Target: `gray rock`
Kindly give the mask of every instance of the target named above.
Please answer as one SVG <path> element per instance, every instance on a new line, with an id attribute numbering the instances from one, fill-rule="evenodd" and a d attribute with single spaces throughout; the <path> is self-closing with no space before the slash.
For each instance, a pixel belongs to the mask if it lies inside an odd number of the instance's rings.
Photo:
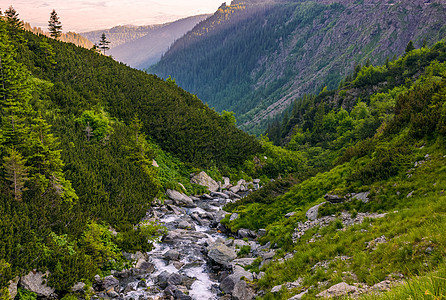
<path id="1" fill-rule="evenodd" d="M 45 278 L 49 276 L 49 271 L 44 274 L 40 272 L 33 271 L 20 278 L 20 286 L 25 289 L 30 291 L 36 293 L 38 297 L 51 298 L 55 296 L 55 290 L 44 283 L 46 280 Z"/>
<path id="2" fill-rule="evenodd" d="M 119 291 L 119 280 L 114 277 L 113 275 L 110 275 L 105 277 L 101 280 L 101 284 L 100 285 L 102 289 L 103 290 L 107 291 L 107 292 L 113 289 L 118 288 Z"/>
<path id="3" fill-rule="evenodd" d="M 205 194 L 202 195 L 201 198 L 204 199 L 212 200 L 213 198 L 209 195 L 205 193 Z"/>
<path id="4" fill-rule="evenodd" d="M 224 193 L 218 192 L 211 192 L 211 196 L 214 197 L 220 198 L 229 199 L 230 197 Z"/>
<path id="5" fill-rule="evenodd" d="M 183 229 L 188 229 L 192 228 L 192 225 L 188 222 L 184 220 L 180 221 L 178 224 L 178 228 Z"/>
<path id="6" fill-rule="evenodd" d="M 177 251 L 173 249 L 169 250 L 167 252 L 163 254 L 163 258 L 164 258 L 170 261 L 171 260 L 178 260 L 180 256 L 180 253 Z"/>
<path id="7" fill-rule="evenodd" d="M 83 293 L 85 290 L 85 283 L 81 282 L 79 282 L 75 284 L 71 289 L 72 292 L 77 293 Z"/>
<path id="8" fill-rule="evenodd" d="M 234 193 L 238 193 L 241 189 L 241 186 L 239 185 L 235 185 L 237 186 L 234 186 L 228 189 L 230 190 L 230 191 Z"/>
<path id="9" fill-rule="evenodd" d="M 208 253 L 208 257 L 213 261 L 217 263 L 225 266 L 229 265 L 229 263 L 237 257 L 236 253 L 235 252 L 232 248 L 227 247 L 224 243 L 218 242 L 216 242 L 207 247 Z"/>
<path id="10" fill-rule="evenodd" d="M 255 232 L 247 229 L 242 228 L 238 230 L 238 235 L 242 238 L 256 238 L 256 236 L 257 236 Z"/>
<path id="11" fill-rule="evenodd" d="M 231 222 L 239 218 L 239 215 L 237 213 L 233 213 L 230 218 L 229 221 Z"/>
<path id="12" fill-rule="evenodd" d="M 228 196 L 232 199 L 240 199 L 241 197 L 237 194 L 229 190 L 230 191 L 225 191 L 225 194 L 226 192 Z"/>
<path id="13" fill-rule="evenodd" d="M 292 297 L 287 300 L 301 300 L 304 295 L 308 293 L 308 291 L 305 291 Z"/>
<path id="14" fill-rule="evenodd" d="M 232 295 L 233 299 L 238 300 L 251 300 L 255 297 L 255 293 L 254 291 L 245 281 L 241 280 L 236 283 L 233 290 Z"/>
<path id="15" fill-rule="evenodd" d="M 354 286 L 351 286 L 344 282 L 341 282 L 320 293 L 315 296 L 318 297 L 329 298 L 336 297 L 340 297 L 352 294 L 358 291 L 358 288 Z"/>
<path id="16" fill-rule="evenodd" d="M 227 177 L 223 177 L 223 182 L 221 186 L 222 190 L 223 189 L 227 188 L 230 184 L 230 179 Z"/>
<path id="17" fill-rule="evenodd" d="M 287 213 L 285 216 L 285 218 L 289 218 L 295 215 L 297 213 L 295 212 L 289 212 L 291 213 Z"/>
<path id="18" fill-rule="evenodd" d="M 169 285 L 168 284 L 167 282 L 170 275 L 171 274 L 166 271 L 164 271 L 158 275 L 156 279 L 157 279 L 157 283 L 161 288 L 165 288 Z"/>
<path id="19" fill-rule="evenodd" d="M 238 258 L 233 260 L 232 263 L 233 266 L 238 265 L 244 267 L 251 265 L 256 259 L 257 258 Z"/>
<path id="20" fill-rule="evenodd" d="M 215 180 L 214 180 L 208 175 L 203 171 L 198 174 L 193 176 L 191 179 L 191 183 L 192 183 L 207 187 L 209 191 L 214 192 L 218 191 L 219 187 L 219 186 Z"/>
<path id="21" fill-rule="evenodd" d="M 260 179 L 254 179 L 253 182 L 255 184 L 259 184 L 260 183 Z"/>
<path id="22" fill-rule="evenodd" d="M 19 279 L 18 277 L 13 280 L 9 281 L 8 292 L 9 290 L 10 299 L 14 299 L 18 292 L 18 285 Z"/>
<path id="23" fill-rule="evenodd" d="M 332 203 L 341 203 L 345 201 L 345 199 L 344 198 L 334 194 L 326 194 L 325 196 L 324 194 L 324 199 L 329 202 Z"/>
<path id="24" fill-rule="evenodd" d="M 258 279 L 262 279 L 265 275 L 266 277 L 266 273 L 264 272 L 259 272 L 259 274 L 257 274 L 256 278 Z"/>
<path id="25" fill-rule="evenodd" d="M 319 204 L 315 206 L 314 206 L 307 211 L 306 216 L 309 219 L 307 220 L 313 221 L 317 219 L 318 215 L 318 211 L 319 207 L 326 203 L 327 202 L 324 202 Z"/>
<path id="26" fill-rule="evenodd" d="M 363 203 L 367 203 L 369 201 L 368 196 L 371 193 L 369 192 L 361 192 L 363 193 L 358 193 L 353 195 L 352 199 L 356 199 L 362 201 Z"/>
<path id="27" fill-rule="evenodd" d="M 232 276 L 234 279 L 239 280 L 243 278 L 244 278 L 249 281 L 253 281 L 254 278 L 252 273 L 248 271 L 247 271 L 242 267 L 238 265 L 235 265 L 233 268 L 233 274 L 229 275 Z"/>
<path id="28" fill-rule="evenodd" d="M 230 276 L 228 276 L 222 280 L 219 287 L 220 287 L 220 290 L 226 294 L 231 294 L 235 286 L 235 282 L 233 278 Z"/>
<path id="29" fill-rule="evenodd" d="M 282 285 L 276 285 L 278 286 L 274 286 L 271 290 L 271 293 L 277 293 L 282 289 Z"/>
<path id="30" fill-rule="evenodd" d="M 168 189 L 166 192 L 166 194 L 175 204 L 179 206 L 192 207 L 196 207 L 192 199 L 184 194 L 177 191 Z"/>
<path id="31" fill-rule="evenodd" d="M 220 210 L 216 213 L 214 220 L 215 220 L 215 222 L 219 223 L 229 214 L 226 211 Z"/>
<path id="32" fill-rule="evenodd" d="M 259 229 L 257 233 L 258 235 L 258 236 L 262 237 L 266 235 L 267 232 L 266 229 Z"/>

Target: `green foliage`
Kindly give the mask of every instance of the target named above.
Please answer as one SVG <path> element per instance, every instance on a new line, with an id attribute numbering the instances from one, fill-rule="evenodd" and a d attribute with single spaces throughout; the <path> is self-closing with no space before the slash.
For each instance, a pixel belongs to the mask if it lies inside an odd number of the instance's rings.
<path id="1" fill-rule="evenodd" d="M 16 298 L 20 300 L 36 300 L 37 298 L 37 294 L 21 288 L 19 288 L 18 291 Z"/>
<path id="2" fill-rule="evenodd" d="M 127 231 L 118 234 L 117 238 L 117 242 L 120 248 L 130 252 L 142 251 L 147 252 L 151 251 L 153 247 L 153 243 L 161 237 L 167 233 L 166 228 L 159 224 L 146 222 L 139 224 L 136 228 L 132 228 Z"/>
<path id="3" fill-rule="evenodd" d="M 82 114 L 76 121 L 82 125 L 85 126 L 85 130 L 88 141 L 90 141 L 91 136 L 92 137 L 97 140 L 101 140 L 109 136 L 112 132 L 112 128 L 110 125 L 110 121 L 105 112 L 102 110 L 98 113 L 90 110 L 86 110 Z"/>

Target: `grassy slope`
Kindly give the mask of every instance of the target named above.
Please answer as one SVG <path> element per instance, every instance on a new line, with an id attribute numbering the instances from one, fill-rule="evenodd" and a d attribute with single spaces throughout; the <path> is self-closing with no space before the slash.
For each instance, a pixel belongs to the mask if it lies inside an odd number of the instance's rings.
<path id="1" fill-rule="evenodd" d="M 444 232 L 446 197 L 443 193 L 446 185 L 445 176 L 446 150 L 444 139 L 444 118 L 443 105 L 445 100 L 446 74 L 446 64 L 434 61 L 422 77 L 407 80 L 395 96 L 393 89 L 379 96 L 382 101 L 370 101 L 367 106 L 370 111 L 387 104 L 391 104 L 391 109 L 374 136 L 365 140 L 356 140 L 355 147 L 349 142 L 339 145 L 339 165 L 324 173 L 320 173 L 293 186 L 283 195 L 259 198 L 255 194 L 227 207 L 230 211 L 239 213 L 240 218 L 227 225 L 234 231 L 241 227 L 255 229 L 266 227 L 267 235 L 261 240 L 278 246 L 277 259 L 293 251 L 293 257 L 284 263 L 276 262 L 261 269 L 267 274 L 258 283 L 259 287 L 267 292 L 274 286 L 304 278 L 302 288 L 289 292 L 284 289 L 279 293 L 266 293 L 264 299 L 285 299 L 305 289 L 310 289 L 306 297 L 310 299 L 328 287 L 342 281 L 372 285 L 389 277 L 402 275 L 406 278 L 425 274 L 444 266 L 444 256 L 446 252 L 446 238 L 440 233 Z M 356 200 L 340 204 L 326 204 L 319 209 L 319 216 L 332 215 L 339 217 L 341 212 L 345 211 L 354 215 L 360 212 L 375 213 L 388 213 L 384 218 L 367 220 L 361 224 L 344 228 L 340 219 L 327 227 L 310 229 L 296 244 L 292 240 L 292 235 L 298 223 L 306 221 L 305 213 L 311 207 L 324 201 L 323 195 L 331 192 L 343 195 L 370 190 L 370 201 L 366 204 Z M 423 49 L 400 59 L 416 58 L 413 62 L 429 58 L 433 50 Z M 366 247 L 368 243 L 384 235 L 388 242 L 377 245 L 375 250 Z M 260 193 L 273 195 L 281 191 L 275 184 Z M 353 133 L 371 116 L 360 119 L 352 129 Z M 327 268 L 312 268 L 316 263 L 328 261 Z M 349 256 L 347 261 L 335 260 L 336 256 Z M 292 218 L 285 218 L 285 214 L 292 211 L 297 212 Z M 347 131 L 335 140 L 342 140 L 343 135 L 352 134 Z M 414 162 L 425 161 L 420 165 L 414 168 Z M 443 44 L 439 44 L 433 49 L 441 48 Z M 444 293 L 438 290 L 431 293 Z"/>

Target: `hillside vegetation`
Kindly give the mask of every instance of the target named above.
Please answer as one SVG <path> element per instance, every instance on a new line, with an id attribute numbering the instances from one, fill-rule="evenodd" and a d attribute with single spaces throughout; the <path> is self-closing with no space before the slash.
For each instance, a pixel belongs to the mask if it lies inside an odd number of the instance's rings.
<path id="1" fill-rule="evenodd" d="M 431 47 L 409 51 L 403 56 L 382 66 L 365 66 L 348 76 L 339 90 L 324 91 L 317 96 L 308 96 L 296 105 L 292 117 L 284 120 L 284 128 L 292 127 L 283 143 L 306 158 L 309 165 L 321 171 L 313 176 L 306 176 L 298 172 L 293 176 L 281 179 L 241 200 L 226 206 L 227 211 L 238 213 L 238 218 L 229 222 L 229 215 L 224 222 L 235 233 L 240 227 L 255 230 L 266 228 L 266 234 L 260 240 L 276 249 L 275 259 L 269 264 L 260 264 L 261 260 L 251 266 L 253 270 L 266 273 L 257 283 L 263 299 L 287 299 L 293 295 L 307 291 L 301 299 L 312 299 L 319 293 L 340 282 L 354 286 L 355 293 L 379 291 L 383 284 L 397 285 L 404 279 L 419 276 L 392 292 L 379 296 L 368 296 L 364 299 L 441 299 L 445 296 L 444 277 L 446 242 L 443 234 L 446 198 L 444 194 L 446 109 L 446 43 L 440 42 Z M 289 282 L 300 282 L 297 286 L 286 287 Z M 316 208 L 316 218 L 308 212 Z"/>
<path id="2" fill-rule="evenodd" d="M 195 96 L 184 91 L 172 81 L 166 82 L 154 76 L 130 68 L 96 52 L 27 32 L 0 20 L 0 101 L 1 109 L 0 152 L 0 210 L 2 217 L 0 223 L 0 285 L 2 289 L 14 278 L 26 274 L 33 269 L 52 272 L 47 281 L 61 297 L 78 281 L 91 282 L 95 274 L 107 275 L 112 270 L 122 269 L 127 261 L 121 252 L 149 251 L 151 242 L 164 232 L 158 224 L 140 223 L 156 196 L 163 199 L 165 188 L 180 188 L 178 181 L 191 193 L 202 187 L 189 183 L 189 174 L 204 168 L 225 170 L 225 174 L 238 174 L 246 159 L 262 151 L 260 143 L 206 106 Z M 152 166 L 154 158 L 160 167 Z"/>
<path id="3" fill-rule="evenodd" d="M 387 59 L 402 54 L 409 40 L 413 40 L 416 46 L 421 46 L 424 40 L 430 45 L 445 35 L 445 4 L 441 1 L 360 1 L 338 0 L 334 1 L 235 1 L 230 5 L 221 7 L 213 16 L 197 25 L 194 29 L 174 44 L 157 65 L 148 70 L 164 78 L 171 76 L 176 79 L 180 86 L 193 93 L 218 111 L 226 110 L 235 111 L 240 128 L 259 134 L 265 130 L 269 119 L 285 110 L 292 102 L 306 94 L 320 92 L 326 85 L 329 90 L 336 88 L 343 78 L 358 64 L 365 64 L 368 58 L 374 64 L 382 64 Z"/>

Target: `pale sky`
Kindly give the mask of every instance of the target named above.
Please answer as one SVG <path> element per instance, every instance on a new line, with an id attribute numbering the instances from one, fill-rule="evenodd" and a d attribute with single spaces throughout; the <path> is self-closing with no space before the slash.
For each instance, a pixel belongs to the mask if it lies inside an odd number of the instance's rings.
<path id="1" fill-rule="evenodd" d="M 3 13 L 11 4 L 19 14 L 20 19 L 39 27 L 46 31 L 50 14 L 53 8 L 55 9 L 62 23 L 64 32 L 71 31 L 80 32 L 110 28 L 114 26 L 131 24 L 134 25 L 141 25 L 160 24 L 176 20 L 184 17 L 207 13 L 213 13 L 226 0 L 0 0 L 0 8 Z"/>

